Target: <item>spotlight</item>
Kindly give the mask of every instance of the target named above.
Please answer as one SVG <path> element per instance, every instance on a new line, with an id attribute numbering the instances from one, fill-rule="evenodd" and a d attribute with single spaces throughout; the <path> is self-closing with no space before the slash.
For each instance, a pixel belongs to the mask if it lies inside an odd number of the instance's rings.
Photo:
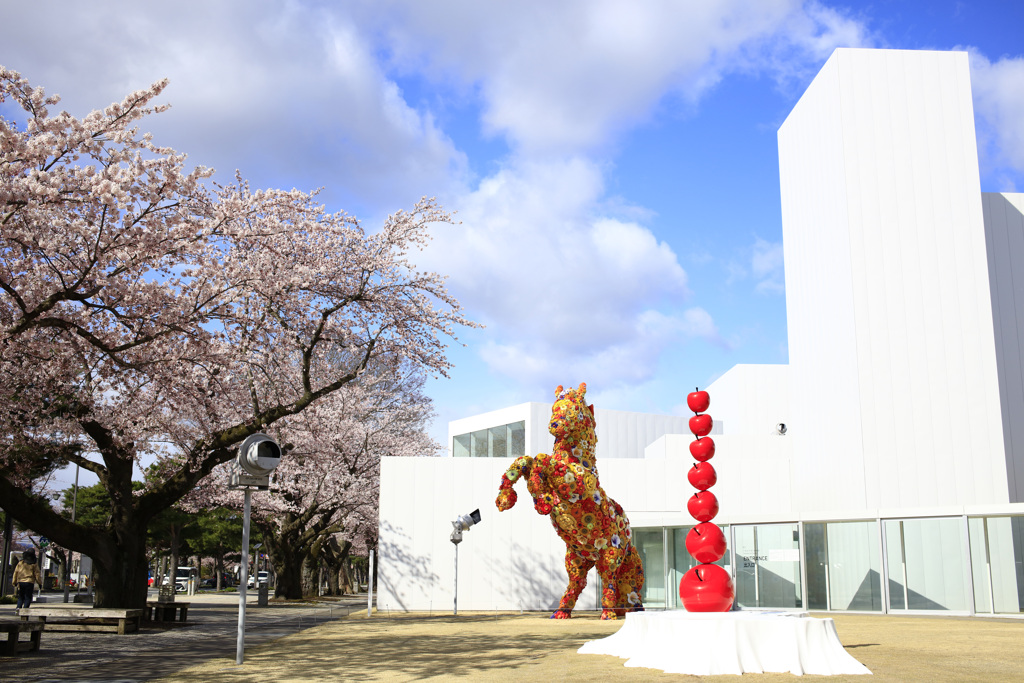
<path id="1" fill-rule="evenodd" d="M 468 529 L 481 521 L 481 515 L 478 508 L 470 513 L 457 517 L 452 523 L 454 528 L 451 534 L 450 539 L 454 545 L 455 553 L 454 595 L 453 604 L 453 615 L 457 615 L 457 597 L 458 575 L 458 545 L 462 540 L 462 532 Z"/>
<path id="2" fill-rule="evenodd" d="M 457 517 L 452 523 L 454 528 L 451 536 L 451 540 L 455 545 L 462 541 L 462 532 L 468 529 L 475 524 L 481 521 L 481 515 L 479 509 L 470 513 Z"/>
<path id="3" fill-rule="evenodd" d="M 787 426 L 783 423 L 779 423 L 776 427 L 776 433 L 779 435 L 785 435 L 787 431 Z"/>

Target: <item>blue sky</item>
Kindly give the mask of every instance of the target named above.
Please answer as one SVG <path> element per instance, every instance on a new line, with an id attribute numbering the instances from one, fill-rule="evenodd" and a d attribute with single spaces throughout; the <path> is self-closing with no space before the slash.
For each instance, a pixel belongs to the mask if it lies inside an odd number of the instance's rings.
<path id="1" fill-rule="evenodd" d="M 548 401 L 556 384 L 588 383 L 590 400 L 609 409 L 683 413 L 686 391 L 705 386 L 737 363 L 786 363 L 787 355 L 776 130 L 836 46 L 970 51 L 983 191 L 1024 191 L 1024 3 L 1007 1 L 826 3 L 791 0 L 692 2 L 373 0 L 341 2 L 185 1 L 177 4 L 0 0 L 0 62 L 64 98 L 63 107 L 80 116 L 165 76 L 172 80 L 162 99 L 174 107 L 150 122 L 157 139 L 228 176 L 237 168 L 256 185 L 323 189 L 330 209 L 346 209 L 373 230 L 383 216 L 429 194 L 457 213 L 462 224 L 441 227 L 419 264 L 450 275 L 450 288 L 485 329 L 464 331 L 451 349 L 452 379 L 431 380 L 428 388 L 439 414 L 432 434 L 443 443 L 448 420 L 525 401 Z"/>

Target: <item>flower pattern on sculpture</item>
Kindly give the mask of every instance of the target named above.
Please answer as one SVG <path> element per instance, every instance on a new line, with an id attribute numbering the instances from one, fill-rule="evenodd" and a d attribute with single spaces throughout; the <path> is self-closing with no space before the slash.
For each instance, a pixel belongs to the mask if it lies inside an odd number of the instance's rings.
<path id="1" fill-rule="evenodd" d="M 517 502 L 517 495 L 513 487 L 520 478 L 525 478 L 537 513 L 549 515 L 556 531 L 566 544 L 565 566 L 569 577 L 569 585 L 552 618 L 569 618 L 579 596 L 585 586 L 588 572 L 596 566 L 602 581 L 602 619 L 614 619 L 628 611 L 642 611 L 641 594 L 644 581 L 643 566 L 636 548 L 632 543 L 629 524 L 621 506 L 607 496 L 600 486 L 595 457 L 596 436 L 593 408 L 585 403 L 586 384 L 581 383 L 577 389 L 556 389 L 549 430 L 555 438 L 553 453 L 519 457 L 502 477 L 496 504 L 499 510 L 507 510 Z"/>

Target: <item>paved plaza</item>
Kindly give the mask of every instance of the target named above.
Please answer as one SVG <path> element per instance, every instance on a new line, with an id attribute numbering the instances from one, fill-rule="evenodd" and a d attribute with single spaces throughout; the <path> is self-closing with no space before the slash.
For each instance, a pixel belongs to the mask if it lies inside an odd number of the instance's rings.
<path id="1" fill-rule="evenodd" d="M 190 603 L 186 624 L 161 625 L 145 623 L 138 633 L 121 636 L 104 633 L 44 632 L 40 652 L 22 654 L 15 658 L 0 658 L 0 681 L 147 681 L 174 674 L 185 668 L 213 660 L 235 661 L 239 602 L 237 593 L 201 593 L 193 596 L 178 596 L 179 601 Z M 262 644 L 335 620 L 361 608 L 365 617 L 366 597 L 350 597 L 337 600 L 300 604 L 271 602 L 270 607 L 256 607 L 257 595 L 251 591 L 247 599 L 246 622 L 246 647 L 254 650 Z M 0 618 L 15 619 L 13 605 L 1 605 Z"/>
<path id="2" fill-rule="evenodd" d="M 365 596 L 336 601 L 247 608 L 246 663 L 236 667 L 237 595 L 193 595 L 188 625 L 169 627 L 145 626 L 139 633 L 122 636 L 94 633 L 44 633 L 41 651 L 0 660 L 0 681 L 158 681 L 162 683 L 302 681 L 594 681 L 738 681 L 736 676 L 701 677 L 665 674 L 656 670 L 625 667 L 618 657 L 576 654 L 583 642 L 613 634 L 622 622 L 600 621 L 598 612 L 580 612 L 570 621 L 549 620 L 546 613 L 462 613 L 406 614 L 379 612 L 367 619 Z M 798 677 L 788 674 L 744 674 L 743 679 L 763 683 L 804 680 L 855 681 L 870 683 L 918 681 L 959 683 L 970 681 L 1024 681 L 1024 620 L 852 614 L 814 615 L 834 619 L 845 649 L 873 672 L 873 676 Z M 11 618 L 12 607 L 2 606 L 0 616 Z"/>

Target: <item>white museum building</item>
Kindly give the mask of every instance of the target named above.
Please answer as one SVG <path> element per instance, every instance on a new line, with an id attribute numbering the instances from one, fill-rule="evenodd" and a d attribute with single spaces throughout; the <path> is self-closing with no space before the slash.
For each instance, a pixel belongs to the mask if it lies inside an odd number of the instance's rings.
<path id="1" fill-rule="evenodd" d="M 1024 614 L 1024 194 L 981 193 L 968 57 L 962 52 L 839 49 L 834 52 L 778 131 L 790 364 L 735 366 L 709 387 L 720 512 L 714 521 L 725 530 L 730 548 L 721 562 L 733 574 L 741 607 L 1011 615 Z M 449 423 L 450 458 L 385 458 L 381 462 L 378 609 L 444 612 L 453 608 L 457 548 L 449 541 L 452 520 L 479 507 L 482 517 L 458 547 L 458 607 L 469 610 L 553 610 L 567 584 L 565 548 L 546 517 L 535 513 L 523 481 L 515 508 L 500 514 L 494 505 L 501 476 L 516 455 L 550 452 L 553 438 L 546 431 L 552 396 Z M 626 509 L 646 569 L 645 606 L 681 610 L 677 582 L 693 563 L 682 542 L 693 521 L 687 512 L 689 455 L 686 417 L 610 411 L 597 406 L 598 464 L 603 488 Z M 577 608 L 598 609 L 597 577 L 594 572 Z M 680 377 L 680 401 L 693 382 Z"/>

